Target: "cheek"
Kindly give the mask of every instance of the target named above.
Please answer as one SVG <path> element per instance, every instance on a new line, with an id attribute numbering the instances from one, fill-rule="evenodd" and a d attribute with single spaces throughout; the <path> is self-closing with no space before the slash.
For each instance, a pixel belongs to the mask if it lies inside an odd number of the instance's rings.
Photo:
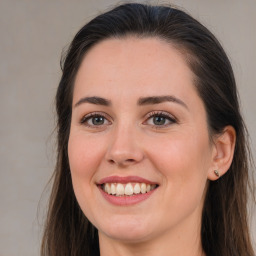
<path id="1" fill-rule="evenodd" d="M 94 177 L 96 171 L 100 163 L 101 157 L 101 147 L 95 147 L 95 141 L 93 143 L 84 136 L 80 134 L 72 134 L 71 132 L 68 145 L 68 152 L 69 162 L 72 180 L 73 188 L 77 199 L 84 212 L 86 205 L 90 205 L 90 198 L 92 193 L 95 186 L 95 182 Z"/>
<path id="2" fill-rule="evenodd" d="M 152 143 L 154 146 L 149 153 L 152 163 L 154 163 L 155 169 L 159 171 L 162 175 L 164 184 L 169 192 L 170 189 L 170 194 L 174 193 L 175 190 L 180 192 L 174 195 L 181 199 L 190 195 L 193 196 L 193 191 L 195 197 L 202 195 L 204 190 L 207 179 L 207 175 L 210 164 L 210 160 L 211 152 L 207 134 L 200 136 L 195 136 L 195 133 L 188 134 L 176 134 L 171 137 L 164 140 L 160 140 Z"/>
<path id="3" fill-rule="evenodd" d="M 74 192 L 77 200 L 82 210 L 87 217 L 93 222 L 94 220 L 94 215 L 92 211 L 95 207 L 95 200 L 92 200 L 95 188 L 95 174 L 101 161 L 103 153 L 102 146 L 94 146 L 98 145 L 95 140 L 91 140 L 83 135 L 74 134 L 70 134 L 68 146 L 68 153 L 71 175 Z"/>
<path id="4" fill-rule="evenodd" d="M 100 162 L 104 154 L 103 145 L 98 144 L 102 142 L 99 140 L 91 139 L 86 136 L 74 135 L 71 134 L 69 139 L 68 148 L 68 153 L 71 172 L 74 177 L 78 176 L 83 177 L 92 178 L 92 177 Z"/>
<path id="5" fill-rule="evenodd" d="M 190 134 L 174 134 L 168 138 L 156 139 L 155 141 L 151 141 L 155 147 L 148 147 L 148 149 L 151 149 L 151 155 L 159 162 L 160 166 L 166 166 L 165 169 L 170 170 L 170 174 L 174 171 L 180 168 L 186 172 L 187 168 L 183 168 L 188 165 L 192 168 L 195 167 L 203 167 L 208 162 L 210 155 L 210 147 L 208 141 L 208 139 L 204 138 L 206 136 L 197 136 L 194 133 Z"/>

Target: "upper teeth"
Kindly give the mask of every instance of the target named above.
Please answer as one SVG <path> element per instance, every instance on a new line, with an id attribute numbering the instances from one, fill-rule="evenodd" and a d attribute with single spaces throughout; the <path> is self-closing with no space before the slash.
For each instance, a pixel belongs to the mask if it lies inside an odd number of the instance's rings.
<path id="1" fill-rule="evenodd" d="M 142 183 L 129 183 L 125 184 L 119 183 L 107 183 L 103 185 L 103 189 L 106 193 L 118 196 L 126 195 L 130 196 L 130 195 L 142 193 L 143 194 L 148 192 L 154 189 L 156 186 L 155 184 L 153 185 Z"/>

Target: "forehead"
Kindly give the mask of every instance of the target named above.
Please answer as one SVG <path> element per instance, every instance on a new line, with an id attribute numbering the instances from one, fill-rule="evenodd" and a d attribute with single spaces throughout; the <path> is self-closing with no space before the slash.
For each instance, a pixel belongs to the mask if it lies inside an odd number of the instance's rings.
<path id="1" fill-rule="evenodd" d="M 91 48 L 86 54 L 82 62 L 80 69 L 90 68 L 102 68 L 103 65 L 105 68 L 109 68 L 115 66 L 119 68 L 119 71 L 122 68 L 128 68 L 128 63 L 132 61 L 133 65 L 129 67 L 135 71 L 139 68 L 139 71 L 148 70 L 149 67 L 155 68 L 161 64 L 161 66 L 167 65 L 176 66 L 176 67 L 185 66 L 182 68 L 187 68 L 188 73 L 192 74 L 188 67 L 184 57 L 182 53 L 175 48 L 173 44 L 156 37 L 140 38 L 129 36 L 131 37 L 117 38 L 112 38 L 104 40 L 98 43 Z"/>
<path id="2" fill-rule="evenodd" d="M 170 93 L 183 94 L 189 90 L 195 90 L 193 83 L 193 79 L 194 75 L 188 66 L 182 53 L 175 48 L 172 44 L 157 38 L 144 38 L 129 37 L 118 39 L 107 39 L 97 44 L 88 51 L 81 64 L 76 77 L 75 83 L 74 98 L 81 94 L 87 94 L 91 96 L 103 92 L 107 94 L 106 89 L 109 89 L 109 95 L 111 95 L 111 91 L 118 91 L 120 94 L 139 93 L 149 94 L 155 90 L 159 94 L 165 94 L 167 90 L 171 90 Z"/>

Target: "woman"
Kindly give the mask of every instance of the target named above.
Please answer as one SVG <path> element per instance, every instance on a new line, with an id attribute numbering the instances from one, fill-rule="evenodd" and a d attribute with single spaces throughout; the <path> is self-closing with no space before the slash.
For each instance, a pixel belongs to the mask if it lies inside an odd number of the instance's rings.
<path id="1" fill-rule="evenodd" d="M 63 63 L 63 73 L 56 96 L 56 105 L 58 117 L 58 155 L 49 210 L 42 246 L 42 255 L 179 255 L 187 256 L 254 255 L 250 239 L 247 220 L 247 200 L 249 152 L 246 142 L 246 130 L 240 113 L 234 76 L 229 60 L 217 40 L 204 26 L 182 11 L 166 6 L 151 6 L 139 4 L 124 4 L 95 18 L 79 31 L 72 42 Z"/>

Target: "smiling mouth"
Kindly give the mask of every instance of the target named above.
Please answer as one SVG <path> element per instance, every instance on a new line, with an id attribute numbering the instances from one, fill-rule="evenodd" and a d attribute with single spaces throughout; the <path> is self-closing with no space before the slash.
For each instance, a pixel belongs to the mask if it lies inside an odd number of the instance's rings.
<path id="1" fill-rule="evenodd" d="M 127 184 L 119 183 L 105 183 L 100 185 L 101 189 L 108 194 L 114 196 L 118 197 L 127 196 L 134 196 L 136 195 L 149 193 L 151 191 L 157 188 L 158 186 L 159 185 L 155 184 L 137 183 L 139 182 L 135 183 L 125 183 Z"/>

